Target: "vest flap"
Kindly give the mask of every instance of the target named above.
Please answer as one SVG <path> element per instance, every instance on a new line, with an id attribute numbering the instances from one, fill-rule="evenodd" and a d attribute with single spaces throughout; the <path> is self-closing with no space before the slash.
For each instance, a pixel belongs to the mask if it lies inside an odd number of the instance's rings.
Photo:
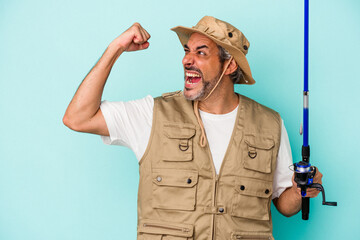
<path id="1" fill-rule="evenodd" d="M 193 235 L 193 226 L 188 224 L 178 223 L 173 223 L 166 221 L 158 221 L 146 219 L 140 220 L 140 222 L 138 228 L 138 232 L 141 233 L 159 234 L 164 235 L 169 235 L 183 237 L 192 237 Z"/>
<path id="2" fill-rule="evenodd" d="M 192 187 L 197 184 L 198 180 L 198 172 L 196 171 L 191 170 L 171 169 L 153 169 L 152 175 L 152 179 L 154 183 L 160 186 L 164 186 L 185 187 Z"/>
<path id="3" fill-rule="evenodd" d="M 168 138 L 183 139 L 188 139 L 194 136 L 195 134 L 195 126 L 191 124 L 177 123 L 166 123 L 168 124 L 164 124 L 164 128 L 163 129 L 164 133 Z"/>
<path id="4" fill-rule="evenodd" d="M 263 149 L 268 150 L 274 147 L 275 143 L 272 136 L 265 136 L 261 135 L 253 136 L 255 135 L 246 134 L 245 137 L 245 142 L 248 146 L 259 149 Z"/>
<path id="5" fill-rule="evenodd" d="M 243 195 L 251 196 L 255 196 L 263 198 L 267 198 L 272 195 L 272 183 L 273 182 L 256 179 L 249 178 L 237 177 L 235 183 L 235 190 L 239 193 Z"/>

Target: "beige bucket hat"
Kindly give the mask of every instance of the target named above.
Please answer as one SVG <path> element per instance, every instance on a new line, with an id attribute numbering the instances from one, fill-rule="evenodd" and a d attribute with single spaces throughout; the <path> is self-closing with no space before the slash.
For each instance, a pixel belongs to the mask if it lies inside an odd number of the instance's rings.
<path id="1" fill-rule="evenodd" d="M 198 33 L 202 34 L 206 36 L 225 49 L 232 55 L 237 63 L 240 67 L 244 74 L 244 79 L 234 83 L 241 84 L 253 84 L 256 82 L 252 77 L 250 67 L 247 60 L 245 56 L 247 54 L 250 44 L 242 32 L 230 24 L 228 23 L 210 16 L 205 16 L 195 26 L 191 28 L 180 26 L 175 27 L 170 29 L 175 32 L 176 32 L 183 47 L 188 41 L 192 33 Z"/>

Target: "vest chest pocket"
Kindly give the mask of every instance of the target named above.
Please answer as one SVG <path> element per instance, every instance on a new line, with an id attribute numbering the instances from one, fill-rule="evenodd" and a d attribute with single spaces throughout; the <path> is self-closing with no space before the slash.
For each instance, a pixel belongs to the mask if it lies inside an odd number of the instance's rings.
<path id="1" fill-rule="evenodd" d="M 159 221 L 149 220 L 144 219 L 140 221 L 138 228 L 138 240 L 193 240 L 193 226 L 188 224 L 178 223 L 172 223 Z"/>
<path id="2" fill-rule="evenodd" d="M 233 199 L 232 206 L 231 215 L 237 217 L 259 220 L 269 220 L 270 204 L 272 193 L 272 182 L 265 181 L 256 179 L 244 178 L 238 177 L 235 181 L 235 191 Z"/>
<path id="3" fill-rule="evenodd" d="M 193 138 L 195 134 L 195 126 L 191 124 L 183 123 L 168 123 L 163 126 L 163 132 L 164 136 L 162 142 L 161 158 L 165 161 L 191 161 L 193 158 Z"/>
<path id="4" fill-rule="evenodd" d="M 245 145 L 246 149 L 245 149 L 243 157 L 244 161 L 243 162 L 244 168 L 264 173 L 271 173 L 272 160 L 273 156 L 273 149 L 275 145 L 274 141 L 272 137 L 264 136 L 245 135 Z"/>
<path id="5" fill-rule="evenodd" d="M 198 181 L 198 172 L 191 170 L 169 169 L 153 169 L 152 174 L 152 180 L 153 184 L 152 193 L 152 207 L 155 208 L 165 209 L 182 210 L 189 210 L 187 211 L 195 210 L 196 196 L 196 189 Z"/>

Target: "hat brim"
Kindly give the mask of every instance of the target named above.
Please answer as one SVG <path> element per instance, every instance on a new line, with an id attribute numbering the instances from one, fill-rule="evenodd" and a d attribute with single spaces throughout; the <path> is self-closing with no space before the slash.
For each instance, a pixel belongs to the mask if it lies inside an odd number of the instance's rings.
<path id="1" fill-rule="evenodd" d="M 214 41 L 214 42 L 222 47 L 228 51 L 230 55 L 232 55 L 237 63 L 244 74 L 244 78 L 239 82 L 235 82 L 235 83 L 240 84 L 246 84 L 250 85 L 255 83 L 255 81 L 252 77 L 250 67 L 246 58 L 242 51 L 237 48 L 223 42 L 205 33 L 204 32 L 194 28 L 189 28 L 181 26 L 180 26 L 175 27 L 170 29 L 175 32 L 177 34 L 180 41 L 183 47 L 187 43 L 192 33 L 199 33 L 204 35 Z"/>

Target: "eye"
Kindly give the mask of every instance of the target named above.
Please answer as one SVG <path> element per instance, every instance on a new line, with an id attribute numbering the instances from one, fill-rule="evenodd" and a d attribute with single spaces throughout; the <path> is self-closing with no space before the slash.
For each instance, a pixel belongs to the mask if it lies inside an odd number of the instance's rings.
<path id="1" fill-rule="evenodd" d="M 185 54 L 189 53 L 189 49 L 184 49 Z"/>
<path id="2" fill-rule="evenodd" d="M 198 54 L 204 56 L 206 55 L 205 52 L 201 51 L 198 51 Z"/>

